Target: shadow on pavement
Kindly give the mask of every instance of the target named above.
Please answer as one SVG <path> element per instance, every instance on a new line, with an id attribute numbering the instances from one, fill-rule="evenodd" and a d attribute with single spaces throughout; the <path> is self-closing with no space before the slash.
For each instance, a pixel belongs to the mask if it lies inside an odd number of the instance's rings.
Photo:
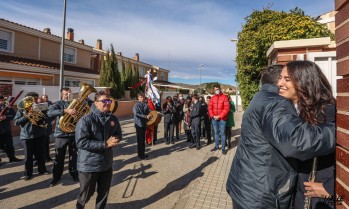
<path id="1" fill-rule="evenodd" d="M 165 188 L 149 197 L 145 199 L 132 201 L 123 203 L 120 203 L 108 204 L 109 209 L 110 208 L 121 208 L 126 209 L 143 208 L 163 198 L 176 191 L 182 190 L 184 188 L 192 181 L 199 177 L 203 176 L 204 173 L 202 171 L 205 167 L 211 164 L 217 160 L 219 158 L 215 157 L 210 157 L 207 161 L 203 163 L 198 167 L 190 172 L 186 174 L 167 184 Z"/>

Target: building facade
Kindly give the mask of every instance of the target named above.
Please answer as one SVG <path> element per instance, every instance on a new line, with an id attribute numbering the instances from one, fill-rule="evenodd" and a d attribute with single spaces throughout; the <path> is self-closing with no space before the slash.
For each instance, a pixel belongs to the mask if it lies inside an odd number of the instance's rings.
<path id="1" fill-rule="evenodd" d="M 61 37 L 52 34 L 49 28 L 39 30 L 3 19 L 0 19 L 0 94 L 6 96 L 16 94 L 15 86 L 59 86 L 60 68 L 60 55 Z M 74 29 L 68 28 L 66 36 L 64 55 L 64 80 L 63 86 L 70 87 L 78 87 L 80 82 L 83 81 L 93 86 L 99 86 L 99 83 L 101 62 L 107 52 L 102 47 L 102 40 L 97 39 L 95 48 L 85 44 L 84 40 L 74 41 Z M 116 55 L 119 65 L 119 71 L 123 66 L 127 67 L 130 66 L 134 71 L 139 73 L 140 77 L 144 77 L 148 69 L 157 69 L 159 80 L 168 81 L 168 70 L 145 63 L 139 61 L 139 54 L 135 54 L 134 58 L 128 58 L 119 53 Z"/>

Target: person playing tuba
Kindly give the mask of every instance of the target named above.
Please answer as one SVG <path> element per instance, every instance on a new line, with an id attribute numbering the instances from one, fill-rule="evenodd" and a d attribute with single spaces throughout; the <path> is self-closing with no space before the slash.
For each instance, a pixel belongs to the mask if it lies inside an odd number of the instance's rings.
<path id="1" fill-rule="evenodd" d="M 24 176 L 21 178 L 24 180 L 28 180 L 32 178 L 33 172 L 33 156 L 35 156 L 38 162 L 38 170 L 39 174 L 50 174 L 46 169 L 45 162 L 44 150 L 44 146 L 45 134 L 47 133 L 45 125 L 45 114 L 40 111 L 32 110 L 37 102 L 39 95 L 35 92 L 28 92 L 23 100 L 18 103 L 18 110 L 15 116 L 13 121 L 16 126 L 20 126 L 20 139 L 22 143 L 24 149 L 25 157 L 25 165 Z"/>
<path id="2" fill-rule="evenodd" d="M 64 165 L 64 161 L 66 153 L 67 147 L 69 150 L 69 159 L 68 166 L 69 172 L 72 177 L 74 182 L 79 182 L 77 167 L 77 149 L 75 139 L 75 128 L 76 124 L 73 123 L 78 121 L 80 115 L 82 116 L 80 110 L 82 105 L 78 106 L 74 106 L 74 104 L 81 104 L 86 100 L 90 90 L 85 90 L 86 88 L 96 90 L 83 82 L 81 82 L 82 88 L 81 93 L 82 97 L 69 102 L 69 94 L 71 94 L 71 88 L 61 88 L 61 99 L 50 106 L 47 113 L 49 117 L 56 117 L 56 125 L 54 134 L 55 140 L 55 158 L 52 172 L 53 178 L 50 183 L 50 187 L 57 185 L 60 180 L 63 173 Z M 89 107 L 92 104 L 90 100 L 87 102 Z M 67 133 L 66 128 L 70 130 Z M 83 108 L 84 112 L 86 108 Z M 60 124 L 63 122 L 65 124 Z"/>

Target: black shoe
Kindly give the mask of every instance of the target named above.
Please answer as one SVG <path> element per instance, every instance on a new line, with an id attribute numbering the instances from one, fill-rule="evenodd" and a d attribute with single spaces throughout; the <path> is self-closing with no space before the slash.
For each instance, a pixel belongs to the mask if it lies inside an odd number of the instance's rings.
<path id="1" fill-rule="evenodd" d="M 214 148 L 210 150 L 212 151 L 216 151 L 220 148 L 214 147 Z"/>
<path id="2" fill-rule="evenodd" d="M 226 155 L 227 151 L 226 150 L 222 150 L 222 154 L 225 155 Z"/>
<path id="3" fill-rule="evenodd" d="M 167 141 L 166 144 L 167 145 L 171 143 Z"/>
<path id="4" fill-rule="evenodd" d="M 33 177 L 29 176 L 26 176 L 26 175 L 20 178 L 21 179 L 25 181 L 27 181 L 31 179 Z"/>
<path id="5" fill-rule="evenodd" d="M 192 146 L 191 144 L 189 148 L 195 148 L 196 146 L 196 144 L 192 144 Z"/>
<path id="6" fill-rule="evenodd" d="M 60 180 L 61 179 L 54 179 L 50 182 L 49 187 L 53 187 L 57 185 Z"/>
<path id="7" fill-rule="evenodd" d="M 13 158 L 9 158 L 9 162 L 18 162 L 23 160 L 21 159 L 19 159 L 15 157 L 11 157 Z"/>
<path id="8" fill-rule="evenodd" d="M 171 144 L 175 144 L 174 140 L 173 142 L 172 140 Z"/>
<path id="9" fill-rule="evenodd" d="M 197 145 L 196 148 L 196 150 L 199 150 L 200 149 L 200 145 Z"/>

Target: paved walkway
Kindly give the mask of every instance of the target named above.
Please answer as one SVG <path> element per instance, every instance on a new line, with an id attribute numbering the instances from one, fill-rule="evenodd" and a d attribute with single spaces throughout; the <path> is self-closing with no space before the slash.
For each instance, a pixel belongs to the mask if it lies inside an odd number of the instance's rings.
<path id="1" fill-rule="evenodd" d="M 240 128 L 242 112 L 236 112 L 235 117 L 236 127 L 233 135 L 236 139 L 232 142 L 232 148 L 223 156 L 220 151 L 213 152 L 209 150 L 214 146 L 204 146 L 199 150 L 189 148 L 184 135 L 173 145 L 165 145 L 163 138 L 163 124 L 159 124 L 159 141 L 155 146 L 146 146 L 146 151 L 150 156 L 148 160 L 139 161 L 136 151 L 136 141 L 134 125 L 132 120 L 122 120 L 122 126 L 124 138 L 114 151 L 113 178 L 107 208 L 153 209 L 214 208 L 232 208 L 230 199 L 225 190 L 225 185 L 227 177 L 235 151 Z M 73 182 L 66 167 L 59 185 L 51 188 L 47 188 L 53 175 L 46 175 L 42 176 L 35 173 L 32 180 L 28 181 L 19 180 L 23 173 L 23 162 L 13 163 L 8 163 L 5 154 L 0 155 L 3 160 L 2 166 L 0 166 L 0 208 L 12 209 L 17 208 L 30 209 L 63 208 L 74 208 L 79 189 L 78 183 Z M 23 150 L 17 138 L 15 138 L 17 148 L 16 153 L 18 157 L 23 158 Z M 94 208 L 96 193 L 86 206 L 87 209 Z M 51 158 L 54 154 L 54 146 L 51 142 Z M 46 165 L 49 170 L 52 169 L 52 161 Z"/>

